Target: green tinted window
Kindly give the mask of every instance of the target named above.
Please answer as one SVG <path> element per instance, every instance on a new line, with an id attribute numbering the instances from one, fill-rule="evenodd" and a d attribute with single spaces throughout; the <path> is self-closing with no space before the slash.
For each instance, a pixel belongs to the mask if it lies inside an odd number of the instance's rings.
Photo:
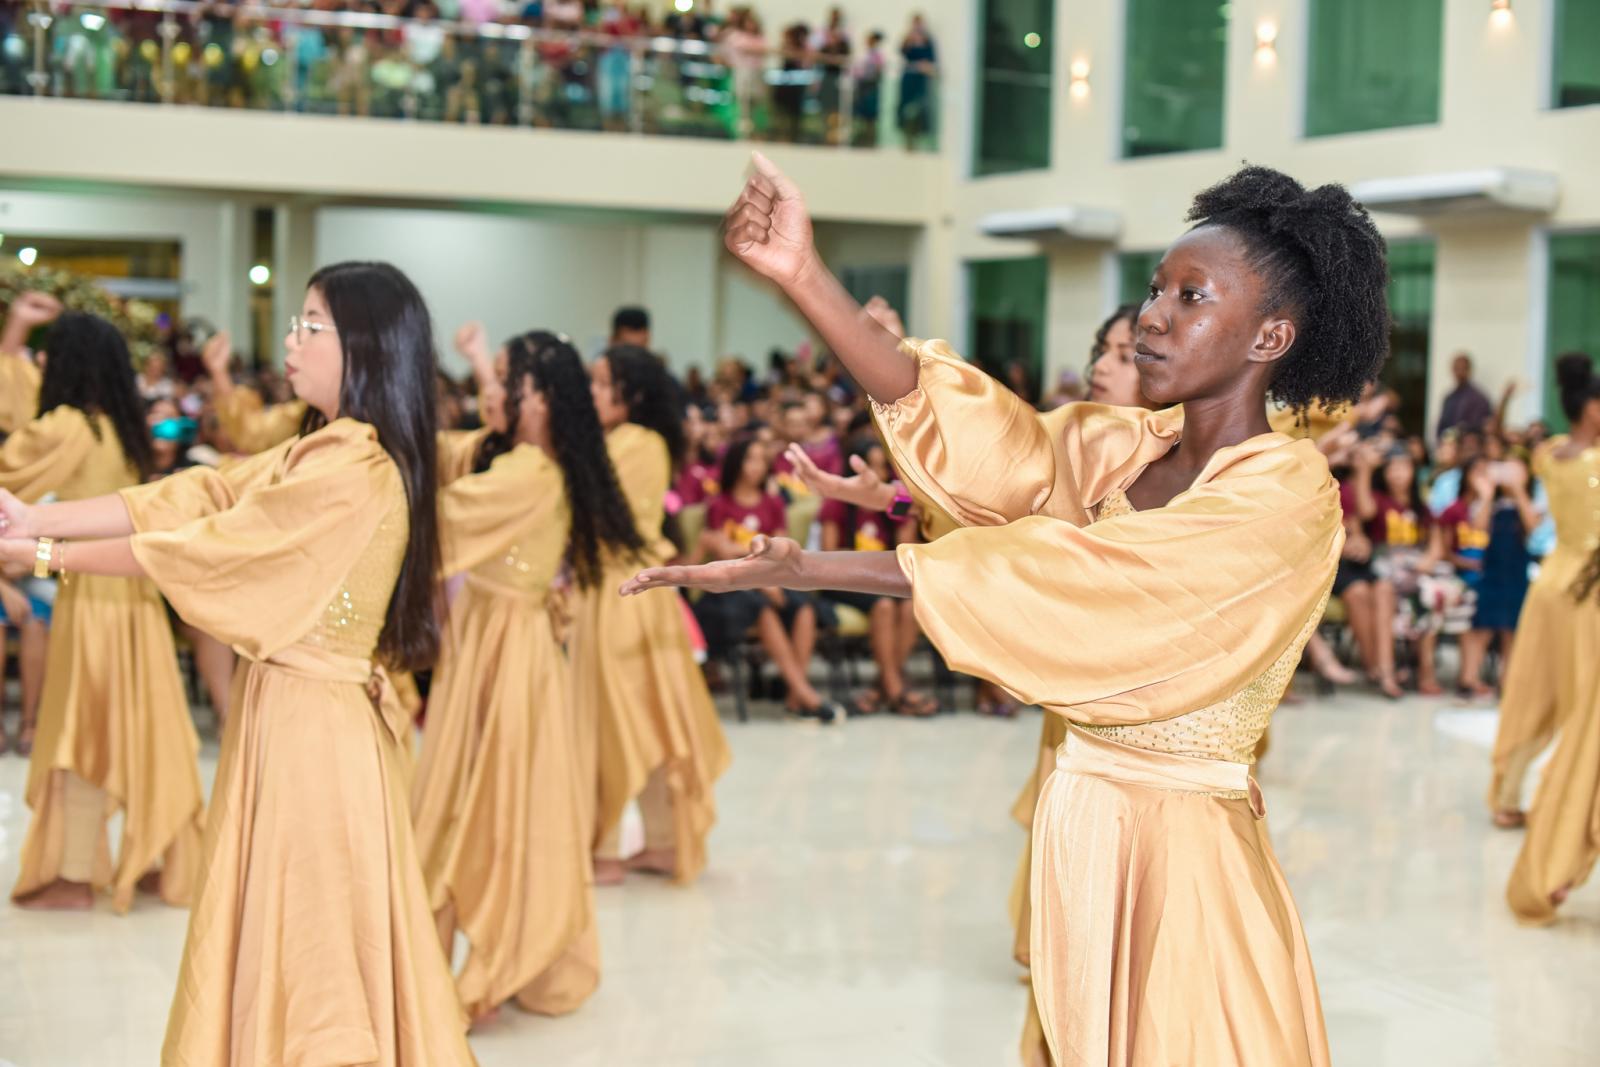
<path id="1" fill-rule="evenodd" d="M 979 76 L 975 84 L 974 174 L 979 175 L 1048 168 L 1050 164 L 1052 85 L 1053 0 L 983 0 Z"/>
<path id="2" fill-rule="evenodd" d="M 1230 5 L 1217 0 L 1126 0 L 1122 153 L 1125 158 L 1222 147 L 1227 40 Z"/>
<path id="3" fill-rule="evenodd" d="M 1010 380 L 1007 367 L 1014 363 L 1020 364 L 1029 384 L 1029 402 L 1038 403 L 1038 390 L 1044 362 L 1044 346 L 1048 293 L 1048 260 L 1043 256 L 1017 259 L 974 261 L 967 263 L 969 309 L 967 358 L 1004 382 Z"/>
<path id="4" fill-rule="evenodd" d="M 1443 0 L 1310 0 L 1309 68 L 1307 77 L 1306 136 L 1317 136 L 1431 123 L 1439 121 L 1442 62 Z"/>
<path id="5" fill-rule="evenodd" d="M 1564 352 L 1581 351 L 1600 358 L 1600 233 L 1553 235 L 1549 242 L 1548 336 L 1544 417 L 1554 428 L 1565 429 L 1567 424 L 1560 405 L 1553 367 L 1555 358 Z"/>
<path id="6" fill-rule="evenodd" d="M 1554 80 L 1552 102 L 1554 107 L 1571 107 L 1600 104 L 1600 0 L 1555 0 L 1554 35 Z"/>

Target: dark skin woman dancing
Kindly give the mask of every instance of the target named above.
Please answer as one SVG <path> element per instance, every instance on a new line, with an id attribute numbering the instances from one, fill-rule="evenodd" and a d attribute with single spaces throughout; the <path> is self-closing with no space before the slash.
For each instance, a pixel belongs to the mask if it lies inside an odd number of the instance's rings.
<path id="1" fill-rule="evenodd" d="M 1325 606 L 1343 539 L 1337 489 L 1316 446 L 1270 431 L 1265 410 L 1269 394 L 1295 407 L 1356 399 L 1386 355 L 1385 246 L 1366 213 L 1338 186 L 1308 190 L 1279 172 L 1250 166 L 1195 198 L 1188 220 L 1196 225 L 1163 256 L 1135 325 L 1141 391 L 1164 411 L 1094 407 L 1047 423 L 939 342 L 895 341 L 856 305 L 818 259 L 800 191 L 761 157 L 726 221 L 725 242 L 734 255 L 782 287 L 870 396 L 896 470 L 967 528 L 888 553 L 808 553 L 787 539 L 763 539 L 743 561 L 645 570 L 622 588 L 627 595 L 672 584 L 717 589 L 758 587 L 843 588 L 913 599 L 920 624 L 954 669 L 988 678 L 1067 720 L 1068 733 L 1035 814 L 1031 955 L 1036 1000 L 1053 1057 L 1061 1067 L 1195 1063 L 1328 1064 L 1327 1040 L 1304 934 L 1265 830 L 1263 799 L 1249 772 L 1253 751 Z"/>

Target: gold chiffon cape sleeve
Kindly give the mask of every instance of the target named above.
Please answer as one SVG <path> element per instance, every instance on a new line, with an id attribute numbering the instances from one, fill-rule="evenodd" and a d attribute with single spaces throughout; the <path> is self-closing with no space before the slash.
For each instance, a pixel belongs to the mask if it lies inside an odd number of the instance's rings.
<path id="1" fill-rule="evenodd" d="M 137 560 L 183 618 L 251 658 L 263 661 L 309 633 L 365 550 L 388 511 L 396 472 L 370 425 L 343 419 L 224 474 L 201 470 L 122 492 L 136 531 L 131 543 Z M 182 508 L 192 509 L 188 522 L 173 524 Z"/>
<path id="2" fill-rule="evenodd" d="M 8 490 L 24 501 L 31 503 L 58 489 L 77 472 L 94 447 L 96 442 L 88 420 L 76 409 L 63 406 L 29 422 L 10 435 L 0 447 L 0 487 Z"/>
<path id="3" fill-rule="evenodd" d="M 1092 520 L 1092 509 L 1113 489 L 1130 482 L 1143 466 L 1164 454 L 1182 430 L 1181 410 L 1153 411 L 1077 402 L 1041 415 L 983 370 L 962 360 L 944 341 L 907 340 L 900 347 L 918 363 L 918 387 L 892 404 L 873 403 L 874 415 L 893 467 L 917 499 L 928 501 L 961 526 L 997 526 L 1032 515 L 1047 515 L 1082 527 Z"/>
<path id="4" fill-rule="evenodd" d="M 216 402 L 215 409 L 220 425 L 239 452 L 254 454 L 268 450 L 295 436 L 300 430 L 306 411 L 305 402 L 297 400 L 266 407 L 260 394 L 248 387 L 239 386 Z"/>
<path id="5" fill-rule="evenodd" d="M 0 434 L 10 434 L 32 421 L 37 416 L 42 377 L 39 367 L 28 357 L 13 354 L 0 354 Z"/>
<path id="6" fill-rule="evenodd" d="M 438 504 L 442 574 L 448 576 L 464 572 L 494 557 L 551 522 L 564 504 L 561 470 L 540 448 L 524 443 L 495 458 L 487 472 L 460 476 L 438 491 Z"/>
<path id="7" fill-rule="evenodd" d="M 954 670 L 993 680 L 1022 699 L 1087 724 L 1114 725 L 1166 719 L 1220 702 L 1263 673 L 1296 637 L 1326 594 L 1343 540 L 1337 489 L 1315 445 L 1271 433 L 1219 452 L 1194 486 L 1164 507 L 1103 520 L 1086 529 L 1043 516 L 1028 516 L 1003 527 L 959 529 L 930 544 L 900 546 L 897 559 L 911 581 L 917 620 Z"/>

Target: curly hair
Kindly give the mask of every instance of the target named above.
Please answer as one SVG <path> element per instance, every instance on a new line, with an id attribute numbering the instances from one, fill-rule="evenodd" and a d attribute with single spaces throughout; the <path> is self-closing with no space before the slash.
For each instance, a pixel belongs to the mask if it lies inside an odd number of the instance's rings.
<path id="1" fill-rule="evenodd" d="M 1120 321 L 1128 321 L 1131 330 L 1135 325 L 1142 306 L 1138 303 L 1124 303 L 1115 309 L 1110 316 L 1105 319 L 1095 333 L 1089 360 L 1090 367 L 1106 352 L 1108 344 L 1108 336 L 1112 328 Z"/>
<path id="2" fill-rule="evenodd" d="M 80 312 L 66 312 L 50 327 L 45 344 L 47 356 L 39 397 L 39 417 L 59 407 L 71 407 L 90 417 L 90 428 L 98 440 L 101 428 L 91 416 L 104 415 L 110 421 L 127 463 L 138 470 L 141 480 L 149 477 L 154 468 L 153 445 L 132 366 L 131 354 L 123 335 L 112 323 L 96 315 Z"/>
<path id="3" fill-rule="evenodd" d="M 1266 282 L 1261 314 L 1288 314 L 1297 324 L 1295 342 L 1278 362 L 1269 391 L 1274 398 L 1299 412 L 1320 401 L 1329 404 L 1358 401 L 1366 383 L 1376 380 L 1388 353 L 1390 322 L 1387 300 L 1386 244 L 1366 211 L 1341 185 L 1329 184 L 1309 190 L 1287 175 L 1267 167 L 1248 165 L 1195 197 L 1186 220 L 1197 225 L 1225 227 L 1243 242 L 1250 263 Z"/>
<path id="4" fill-rule="evenodd" d="M 616 345 L 606 350 L 602 358 L 607 360 L 619 398 L 628 411 L 628 421 L 655 431 L 666 441 L 674 473 L 681 467 L 687 455 L 688 443 L 683 424 L 686 404 L 680 387 L 660 358 L 646 349 L 631 345 Z"/>
<path id="5" fill-rule="evenodd" d="M 522 334 L 506 342 L 507 364 L 505 415 L 509 433 L 487 435 L 475 458 L 475 469 L 481 471 L 516 444 L 512 435 L 521 415 L 522 383 L 526 377 L 545 399 L 551 414 L 549 425 L 552 451 L 563 476 L 571 518 L 567 557 L 580 588 L 591 588 L 600 580 L 605 549 L 619 550 L 629 558 L 640 559 L 644 546 L 606 450 L 605 437 L 590 395 L 590 379 L 580 356 L 568 340 L 549 331 L 537 330 Z"/>

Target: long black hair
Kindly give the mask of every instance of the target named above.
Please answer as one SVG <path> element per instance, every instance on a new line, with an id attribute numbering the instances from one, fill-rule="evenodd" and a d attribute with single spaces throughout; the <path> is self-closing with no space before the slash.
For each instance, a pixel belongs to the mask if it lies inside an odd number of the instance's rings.
<path id="1" fill-rule="evenodd" d="M 744 461 L 749 458 L 750 452 L 758 442 L 754 434 L 748 434 L 735 440 L 722 455 L 722 485 L 718 486 L 718 491 L 725 496 L 733 496 L 733 491 L 739 488 L 739 478 L 744 472 Z M 765 493 L 765 482 L 756 484 L 755 488 Z M 771 472 L 771 462 L 769 458 L 765 469 Z"/>
<path id="2" fill-rule="evenodd" d="M 370 424 L 400 473 L 408 501 L 409 533 L 407 548 L 378 643 L 378 655 L 387 666 L 403 670 L 423 669 L 436 660 L 440 639 L 435 603 L 440 556 L 436 512 L 436 359 L 431 318 L 423 298 L 407 276 L 387 262 L 342 262 L 319 269 L 311 278 L 307 288 L 318 290 L 328 305 L 343 353 L 343 375 L 338 414 Z M 301 432 L 314 432 L 328 421 L 321 413 L 309 408 Z"/>
<path id="3" fill-rule="evenodd" d="M 1586 353 L 1573 351 L 1562 354 L 1555 360 L 1555 371 L 1562 409 L 1570 423 L 1576 423 L 1581 420 L 1584 408 L 1591 399 L 1600 398 L 1600 373 L 1596 372 L 1594 363 Z"/>
<path id="4" fill-rule="evenodd" d="M 42 416 L 61 406 L 71 407 L 90 417 L 91 429 L 98 439 L 101 429 L 91 416 L 105 415 L 110 421 L 127 462 L 139 472 L 141 480 L 149 477 L 154 467 L 153 447 L 127 344 L 119 331 L 109 321 L 91 314 L 71 311 L 63 313 L 49 330 L 44 347 L 47 355 L 40 393 L 38 414 Z"/>
<path id="5" fill-rule="evenodd" d="M 628 412 L 628 420 L 656 432 L 665 440 L 674 473 L 681 467 L 687 455 L 688 443 L 683 424 L 685 403 L 680 387 L 660 358 L 646 349 L 630 345 L 616 345 L 606 350 L 603 356 L 609 364 L 614 387 Z"/>
<path id="6" fill-rule="evenodd" d="M 533 388 L 543 395 L 548 406 L 551 449 L 563 475 L 572 519 L 567 557 L 580 587 L 590 588 L 600 580 L 604 549 L 618 549 L 638 559 L 644 546 L 610 460 L 590 390 L 590 380 L 580 356 L 568 339 L 539 329 L 519 335 L 506 343 L 508 370 L 504 406 L 508 432 L 488 434 L 475 457 L 475 470 L 486 470 L 495 458 L 515 446 L 515 428 L 520 418 L 523 379 L 531 378 Z"/>
<path id="7" fill-rule="evenodd" d="M 1283 172 L 1252 164 L 1196 196 L 1187 217 L 1198 226 L 1214 225 L 1228 229 L 1244 243 L 1250 263 L 1266 282 L 1262 314 L 1289 313 L 1298 328 L 1291 348 L 1277 363 L 1269 393 L 1298 412 L 1319 401 L 1329 404 L 1358 401 L 1367 382 L 1376 380 L 1389 351 L 1386 244 L 1366 211 L 1341 185 L 1329 184 L 1309 190 Z"/>

